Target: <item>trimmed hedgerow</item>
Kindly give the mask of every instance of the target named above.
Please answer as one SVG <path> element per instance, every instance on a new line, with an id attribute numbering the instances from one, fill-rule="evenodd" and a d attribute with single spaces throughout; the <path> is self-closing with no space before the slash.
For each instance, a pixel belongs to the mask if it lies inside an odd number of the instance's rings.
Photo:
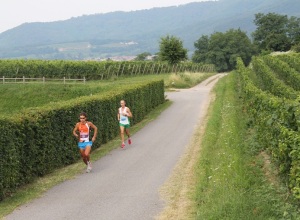
<path id="1" fill-rule="evenodd" d="M 130 107 L 134 115 L 131 124 L 133 125 L 139 122 L 154 108 L 165 101 L 164 92 L 164 85 L 163 80 L 140 83 L 133 85 L 127 85 L 127 90 L 121 87 L 112 92 L 99 94 L 91 96 L 86 96 L 37 108 L 31 108 L 19 115 L 15 115 L 11 118 L 5 117 L 0 118 L 0 134 L 2 142 L 0 146 L 0 200 L 8 196 L 20 186 L 31 182 L 37 177 L 42 176 L 52 171 L 57 168 L 73 163 L 79 159 L 79 157 L 76 140 L 72 135 L 72 131 L 78 119 L 80 112 L 85 111 L 88 115 L 88 120 L 92 121 L 98 128 L 98 134 L 97 139 L 93 145 L 93 148 L 97 148 L 118 135 L 119 129 L 117 118 L 117 110 L 121 99 L 126 99 L 128 108 Z"/>

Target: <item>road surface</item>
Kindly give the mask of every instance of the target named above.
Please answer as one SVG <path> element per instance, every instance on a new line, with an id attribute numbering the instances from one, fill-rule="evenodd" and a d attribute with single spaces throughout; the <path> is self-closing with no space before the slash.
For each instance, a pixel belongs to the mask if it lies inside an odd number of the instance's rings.
<path id="1" fill-rule="evenodd" d="M 210 98 L 210 91 L 217 80 L 222 76 L 224 76 L 219 74 L 211 77 L 195 87 L 189 89 L 166 93 L 168 99 L 172 100 L 173 104 L 158 117 L 132 136 L 132 145 L 113 150 L 106 156 L 97 161 L 93 161 L 93 169 L 91 173 L 86 173 L 79 175 L 74 179 L 66 181 L 56 186 L 49 190 L 40 198 L 36 199 L 29 203 L 18 208 L 12 213 L 4 218 L 8 220 L 75 220 L 79 219 L 100 220 L 147 220 L 153 219 L 163 210 L 165 203 L 161 199 L 159 193 L 159 189 L 168 178 L 177 162 L 183 154 L 186 147 L 192 137 L 195 128 L 201 121 L 205 115 Z"/>

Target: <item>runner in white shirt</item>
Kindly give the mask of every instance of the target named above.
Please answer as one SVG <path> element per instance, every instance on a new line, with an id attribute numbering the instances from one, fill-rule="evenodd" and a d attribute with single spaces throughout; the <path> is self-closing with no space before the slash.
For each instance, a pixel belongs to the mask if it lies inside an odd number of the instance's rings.
<path id="1" fill-rule="evenodd" d="M 132 116 L 132 114 L 129 108 L 125 106 L 126 104 L 127 103 L 123 100 L 121 100 L 120 103 L 121 107 L 118 110 L 118 115 L 117 115 L 119 123 L 120 129 L 121 142 L 121 147 L 123 148 L 125 147 L 124 132 L 125 130 L 127 137 L 128 135 L 128 144 L 131 144 L 131 140 L 129 131 L 130 123 L 129 118 L 133 117 Z"/>

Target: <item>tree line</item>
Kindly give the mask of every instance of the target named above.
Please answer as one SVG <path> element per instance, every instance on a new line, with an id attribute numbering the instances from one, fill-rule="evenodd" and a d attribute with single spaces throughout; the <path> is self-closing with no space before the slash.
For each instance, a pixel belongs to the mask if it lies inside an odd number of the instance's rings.
<path id="1" fill-rule="evenodd" d="M 254 23 L 257 27 L 255 31 L 251 35 L 252 40 L 245 32 L 240 29 L 231 29 L 225 32 L 216 32 L 210 35 L 202 35 L 194 44 L 195 50 L 191 58 L 194 63 L 213 64 L 216 66 L 218 72 L 235 70 L 237 57 L 240 57 L 247 66 L 249 64 L 253 55 L 262 54 L 268 54 L 275 51 L 286 51 L 293 50 L 296 52 L 300 52 L 300 18 L 293 16 L 289 18 L 287 15 L 282 15 L 274 13 L 263 14 L 262 12 L 255 15 Z M 183 47 L 183 41 L 176 37 L 171 35 L 168 35 L 160 38 L 159 51 L 155 56 L 156 60 L 166 61 L 171 64 L 175 64 L 188 59 L 188 50 Z M 146 52 L 138 55 L 136 59 L 139 60 L 144 60 L 151 54 Z"/>

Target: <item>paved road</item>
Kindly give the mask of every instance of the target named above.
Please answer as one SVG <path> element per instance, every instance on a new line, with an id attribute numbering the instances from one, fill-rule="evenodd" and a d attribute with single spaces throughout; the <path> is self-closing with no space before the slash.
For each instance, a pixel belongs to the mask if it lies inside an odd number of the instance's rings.
<path id="1" fill-rule="evenodd" d="M 187 90 L 182 90 L 175 92 L 167 93 L 167 97 L 174 102 L 171 106 L 160 115 L 156 120 L 151 122 L 132 137 L 133 144 L 130 146 L 126 145 L 125 149 L 120 148 L 112 151 L 110 154 L 93 163 L 93 171 L 90 173 L 85 173 L 54 187 L 48 191 L 41 197 L 17 209 L 4 219 L 9 220 L 60 220 L 64 219 L 71 220 L 83 219 L 96 220 L 143 220 L 154 219 L 164 207 L 164 202 L 160 198 L 158 190 L 168 178 L 180 157 L 183 153 L 192 135 L 196 125 L 201 121 L 204 115 L 204 111 L 209 99 L 209 93 L 214 84 L 221 75 L 216 75 L 195 87 Z"/>

